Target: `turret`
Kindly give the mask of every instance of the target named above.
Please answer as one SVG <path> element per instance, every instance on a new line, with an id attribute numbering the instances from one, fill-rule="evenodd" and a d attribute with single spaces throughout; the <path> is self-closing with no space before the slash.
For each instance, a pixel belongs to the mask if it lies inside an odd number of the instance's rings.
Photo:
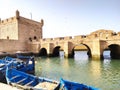
<path id="1" fill-rule="evenodd" d="M 44 20 L 42 18 L 41 20 L 41 24 L 43 27 L 44 23 Z"/>
<path id="2" fill-rule="evenodd" d="M 18 20 L 20 15 L 18 10 L 16 10 L 16 17 Z"/>

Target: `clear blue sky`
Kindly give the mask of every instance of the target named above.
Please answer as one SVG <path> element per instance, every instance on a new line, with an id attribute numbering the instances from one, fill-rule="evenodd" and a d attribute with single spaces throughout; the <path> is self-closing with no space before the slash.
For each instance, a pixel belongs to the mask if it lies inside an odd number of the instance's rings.
<path id="1" fill-rule="evenodd" d="M 89 34 L 94 31 L 101 29 L 105 29 L 112 30 L 116 32 L 119 32 L 120 30 L 120 0 L 0 0 L 0 17 L 2 20 L 10 17 L 15 16 L 15 11 L 18 10 L 20 11 L 20 15 L 27 18 L 31 18 L 30 12 L 31 14 L 32 12 L 32 19 L 38 21 L 39 21 L 42 19 L 44 20 L 43 33 L 43 37 L 45 38 L 60 37 L 67 36 L 84 35 Z"/>

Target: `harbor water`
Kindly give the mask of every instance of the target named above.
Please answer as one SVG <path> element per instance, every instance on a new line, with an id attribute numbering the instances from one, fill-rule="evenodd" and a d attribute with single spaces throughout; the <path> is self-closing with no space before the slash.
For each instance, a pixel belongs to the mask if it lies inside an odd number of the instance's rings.
<path id="1" fill-rule="evenodd" d="M 104 54 L 104 60 L 92 60 L 88 58 L 87 53 L 86 51 L 79 51 L 75 52 L 74 58 L 72 58 L 68 59 L 63 57 L 63 52 L 60 52 L 60 57 L 54 58 L 48 58 L 36 57 L 36 68 L 35 66 L 36 71 L 35 71 L 37 76 L 39 76 L 48 78 L 53 79 L 59 81 L 60 77 L 61 78 L 68 80 L 77 82 L 82 83 L 99 88 L 102 90 L 120 90 L 120 60 L 111 59 L 110 60 L 109 51 L 105 51 Z"/>

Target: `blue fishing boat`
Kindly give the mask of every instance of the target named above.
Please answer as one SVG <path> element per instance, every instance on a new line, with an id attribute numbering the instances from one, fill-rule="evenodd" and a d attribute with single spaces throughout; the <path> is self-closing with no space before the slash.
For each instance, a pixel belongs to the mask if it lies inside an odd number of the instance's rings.
<path id="1" fill-rule="evenodd" d="M 57 88 L 55 89 L 58 90 L 99 90 L 99 89 L 94 87 L 83 84 L 78 83 L 69 81 L 62 79 L 61 79 L 59 84 Z"/>
<path id="2" fill-rule="evenodd" d="M 34 56 L 24 56 L 20 54 L 16 54 L 17 58 L 23 60 L 25 63 L 26 61 L 26 64 L 27 68 L 21 68 L 20 72 L 21 71 L 22 71 L 26 72 L 30 74 L 34 74 L 35 72 L 35 63 Z"/>
<path id="3" fill-rule="evenodd" d="M 18 64 L 20 64 L 22 62 L 16 61 L 16 60 L 10 57 L 5 57 L 6 58 L 0 59 L 0 82 L 6 82 L 6 79 L 5 79 L 5 71 L 6 71 L 6 67 L 10 62 L 14 62 L 14 67 L 17 67 Z M 19 63 L 18 62 L 19 62 Z M 18 64 L 17 63 L 18 63 Z"/>
<path id="4" fill-rule="evenodd" d="M 23 61 L 24 63 L 22 67 L 17 67 L 20 68 L 16 70 L 18 70 L 29 73 L 30 74 L 34 74 L 35 72 L 35 63 L 34 56 L 27 56 L 17 55 L 17 58 Z"/>
<path id="5" fill-rule="evenodd" d="M 24 60 L 22 59 L 28 59 L 32 57 L 30 56 L 25 56 L 18 53 L 16 55 L 17 58 Z"/>
<path id="6" fill-rule="evenodd" d="M 34 65 L 35 67 L 34 63 L 35 65 L 34 61 L 34 57 L 29 57 L 31 58 L 26 59 L 26 61 L 24 61 L 21 59 L 9 57 L 8 56 L 0 60 L 0 76 L 1 74 L 0 79 L 1 82 L 6 82 L 5 76 L 6 68 L 8 65 L 8 64 L 12 62 L 13 63 L 12 66 L 14 68 L 21 71 L 29 73 L 34 73 L 35 69 L 34 71 Z"/>
<path id="7" fill-rule="evenodd" d="M 8 84 L 22 89 L 29 90 L 53 90 L 58 86 L 58 82 L 56 81 L 45 78 L 39 77 L 33 76 L 35 75 L 28 74 L 24 72 L 19 71 L 13 68 L 11 68 L 9 67 L 11 66 L 7 67 L 6 72 L 6 79 Z"/>

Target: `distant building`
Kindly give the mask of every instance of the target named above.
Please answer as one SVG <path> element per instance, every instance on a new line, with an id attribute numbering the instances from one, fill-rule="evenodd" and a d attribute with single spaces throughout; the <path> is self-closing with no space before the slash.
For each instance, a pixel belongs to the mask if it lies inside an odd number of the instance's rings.
<path id="1" fill-rule="evenodd" d="M 40 22 L 39 22 L 29 19 L 22 17 L 21 17 L 19 12 L 17 9 L 16 14 L 15 16 L 5 20 L 1 20 L 0 18 L 0 52 L 10 52 L 25 51 L 30 51 L 31 49 L 29 47 L 29 43 L 27 42 L 30 42 L 34 40 L 37 40 L 35 41 L 42 39 L 42 28 L 44 23 L 42 19 Z"/>

